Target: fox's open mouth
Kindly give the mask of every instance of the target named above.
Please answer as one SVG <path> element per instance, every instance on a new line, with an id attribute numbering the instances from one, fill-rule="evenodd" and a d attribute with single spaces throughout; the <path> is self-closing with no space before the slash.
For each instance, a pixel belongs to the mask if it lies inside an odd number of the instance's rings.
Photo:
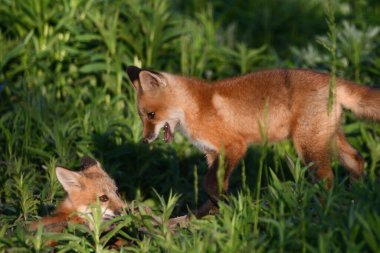
<path id="1" fill-rule="evenodd" d="M 106 217 L 102 217 L 102 221 L 108 221 L 113 219 L 115 217 L 109 216 L 104 216 Z"/>
<path id="2" fill-rule="evenodd" d="M 164 130 L 164 136 L 163 140 L 167 143 L 173 140 L 174 135 L 173 134 L 171 131 L 169 124 L 166 122 L 163 128 Z"/>

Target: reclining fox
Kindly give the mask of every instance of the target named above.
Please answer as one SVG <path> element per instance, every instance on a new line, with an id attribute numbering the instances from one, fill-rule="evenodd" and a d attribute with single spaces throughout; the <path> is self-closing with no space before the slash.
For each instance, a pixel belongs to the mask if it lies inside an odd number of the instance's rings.
<path id="1" fill-rule="evenodd" d="M 337 78 L 335 87 L 332 106 L 328 107 L 330 75 L 307 70 L 272 69 L 260 71 L 211 83 L 204 81 L 163 72 L 150 71 L 129 65 L 127 72 L 137 96 L 137 108 L 143 124 L 143 141 L 149 143 L 156 139 L 161 129 L 165 130 L 163 139 L 167 142 L 173 139 L 173 132 L 177 129 L 186 136 L 206 155 L 209 168 L 203 184 L 210 200 L 196 213 L 201 217 L 216 208 L 216 202 L 219 197 L 217 179 L 218 157 L 223 148 L 225 155 L 225 171 L 223 189 L 227 191 L 231 173 L 244 155 L 249 143 L 261 143 L 264 137 L 271 142 L 291 138 L 298 154 L 306 164 L 313 163 L 311 169 L 318 179 L 326 179 L 328 187 L 333 177 L 331 162 L 333 147 L 337 147 L 337 151 L 341 162 L 356 179 L 364 174 L 364 161 L 355 149 L 348 143 L 341 126 L 343 108 L 349 109 L 359 116 L 376 120 L 380 120 L 380 90 L 362 86 Z"/>
<path id="2" fill-rule="evenodd" d="M 99 201 L 103 221 L 111 219 L 116 216 L 121 215 L 123 210 L 138 217 L 145 215 L 149 215 L 151 219 L 148 219 L 152 225 L 157 226 L 165 221 L 160 216 L 156 216 L 148 206 L 140 205 L 140 207 L 136 206 L 132 209 L 119 197 L 116 185 L 113 179 L 104 171 L 99 162 L 89 157 L 83 157 L 81 160 L 81 166 L 82 170 L 78 172 L 73 171 L 60 167 L 56 167 L 56 174 L 59 181 L 67 193 L 66 197 L 59 205 L 52 216 L 47 216 L 37 221 L 32 223 L 29 229 L 33 231 L 37 230 L 38 226 L 42 226 L 45 231 L 52 232 L 61 232 L 67 227 L 69 223 L 74 223 L 85 224 L 92 230 L 91 224 L 88 224 L 88 218 L 92 218 L 92 206 Z M 179 216 L 181 217 L 170 218 L 167 223 L 170 230 L 174 232 L 177 227 L 184 227 L 188 225 L 189 219 L 187 216 Z M 127 242 L 122 239 L 113 240 L 114 247 L 119 247 Z M 51 241 L 48 243 L 52 246 L 57 243 Z"/>
<path id="3" fill-rule="evenodd" d="M 81 161 L 82 170 L 78 172 L 73 171 L 60 167 L 56 167 L 56 174 L 59 181 L 62 185 L 67 194 L 66 198 L 62 201 L 52 216 L 44 217 L 40 220 L 31 224 L 30 229 L 35 231 L 40 224 L 44 227 L 45 231 L 54 232 L 61 232 L 70 223 L 77 223 L 84 224 L 87 222 L 83 215 L 91 215 L 92 210 L 91 205 L 95 204 L 99 200 L 103 220 L 111 219 L 120 214 L 125 205 L 117 193 L 117 188 L 114 182 L 102 168 L 99 162 L 89 157 L 84 157 Z"/>

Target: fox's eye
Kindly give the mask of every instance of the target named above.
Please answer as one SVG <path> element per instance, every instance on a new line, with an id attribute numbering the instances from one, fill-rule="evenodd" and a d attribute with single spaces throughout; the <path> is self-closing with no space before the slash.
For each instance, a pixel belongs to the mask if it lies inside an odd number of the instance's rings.
<path id="1" fill-rule="evenodd" d="M 151 112 L 147 113 L 148 120 L 149 119 L 153 119 L 155 115 L 155 112 Z"/>
<path id="2" fill-rule="evenodd" d="M 107 202 L 109 198 L 108 197 L 107 195 L 103 195 L 99 197 L 99 200 L 102 202 Z"/>

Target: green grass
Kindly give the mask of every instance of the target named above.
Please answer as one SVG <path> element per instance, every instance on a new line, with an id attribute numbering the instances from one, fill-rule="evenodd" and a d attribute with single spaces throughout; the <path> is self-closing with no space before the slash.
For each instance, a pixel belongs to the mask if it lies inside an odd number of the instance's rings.
<path id="1" fill-rule="evenodd" d="M 81 156 L 89 155 L 101 161 L 107 171 L 117 182 L 123 197 L 138 207 L 149 206 L 165 220 L 195 209 L 206 199 L 201 185 L 207 168 L 204 157 L 181 136 L 176 134 L 174 144 L 167 145 L 161 141 L 148 145 L 140 144 L 142 127 L 135 108 L 134 96 L 125 72 L 125 66 L 130 64 L 210 79 L 217 79 L 270 67 L 305 67 L 323 71 L 334 71 L 337 76 L 369 85 L 380 84 L 380 4 L 376 1 L 336 1 L 334 17 L 334 29 L 326 20 L 327 6 L 324 1 L 288 0 L 279 5 L 277 1 L 213 1 L 212 5 L 202 1 L 167 1 L 118 0 L 112 1 L 54 0 L 22 1 L 0 0 L 0 251 L 15 252 L 43 252 L 52 250 L 46 243 L 51 239 L 60 241 L 54 251 L 105 252 L 110 250 L 109 241 L 116 237 L 124 238 L 128 243 L 120 252 L 380 252 L 380 124 L 356 120 L 349 112 L 344 119 L 344 128 L 349 140 L 366 160 L 367 177 L 360 181 L 351 183 L 337 161 L 332 162 L 337 180 L 330 192 L 318 184 L 312 184 L 307 175 L 307 167 L 301 164 L 290 142 L 252 146 L 231 179 L 231 193 L 221 205 L 219 215 L 191 221 L 189 227 L 171 233 L 166 224 L 156 227 L 149 226 L 150 216 L 126 215 L 110 222 L 119 225 L 109 232 L 97 221 L 97 230 L 90 231 L 85 227 L 72 225 L 60 234 L 27 231 L 28 224 L 41 216 L 49 214 L 65 195 L 53 171 L 56 165 L 78 169 Z M 337 47 L 332 51 L 331 42 Z"/>

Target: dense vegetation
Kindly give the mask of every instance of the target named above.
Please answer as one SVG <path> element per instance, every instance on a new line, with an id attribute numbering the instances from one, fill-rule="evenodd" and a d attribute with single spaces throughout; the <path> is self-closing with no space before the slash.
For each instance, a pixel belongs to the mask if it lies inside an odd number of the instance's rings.
<path id="1" fill-rule="evenodd" d="M 337 161 L 332 162 L 337 180 L 330 192 L 321 185 L 311 183 L 307 176 L 307 168 L 300 163 L 290 142 L 252 146 L 232 178 L 231 195 L 221 205 L 220 215 L 190 222 L 190 226 L 171 234 L 166 226 L 150 227 L 143 233 L 136 231 L 141 224 L 140 218 L 126 215 L 121 219 L 128 231 L 93 232 L 74 226 L 61 234 L 29 233 L 25 227 L 40 216 L 48 214 L 62 198 L 64 193 L 55 176 L 55 165 L 78 169 L 80 157 L 89 155 L 101 161 L 105 168 L 116 181 L 124 198 L 138 205 L 149 205 L 164 219 L 191 211 L 206 199 L 202 189 L 202 180 L 207 168 L 203 156 L 180 135 L 176 135 L 174 144 L 166 145 L 161 140 L 147 146 L 140 143 L 142 125 L 134 105 L 134 98 L 124 67 L 131 64 L 213 80 L 265 68 L 280 67 L 305 67 L 327 72 L 334 70 L 338 76 L 370 86 L 380 83 L 380 2 L 376 0 L 327 1 L 321 0 L 257 0 L 247 1 L 218 0 L 210 2 L 199 0 L 186 1 L 152 0 L 0 0 L 0 251 L 49 251 L 47 240 L 53 238 L 60 242 L 56 250 L 86 252 L 109 250 L 107 240 L 114 235 L 127 238 L 130 243 L 120 251 L 156 252 L 380 252 L 380 124 L 358 121 L 348 112 L 344 119 L 344 129 L 350 141 L 365 158 L 367 177 L 359 182 L 351 182 Z"/>

